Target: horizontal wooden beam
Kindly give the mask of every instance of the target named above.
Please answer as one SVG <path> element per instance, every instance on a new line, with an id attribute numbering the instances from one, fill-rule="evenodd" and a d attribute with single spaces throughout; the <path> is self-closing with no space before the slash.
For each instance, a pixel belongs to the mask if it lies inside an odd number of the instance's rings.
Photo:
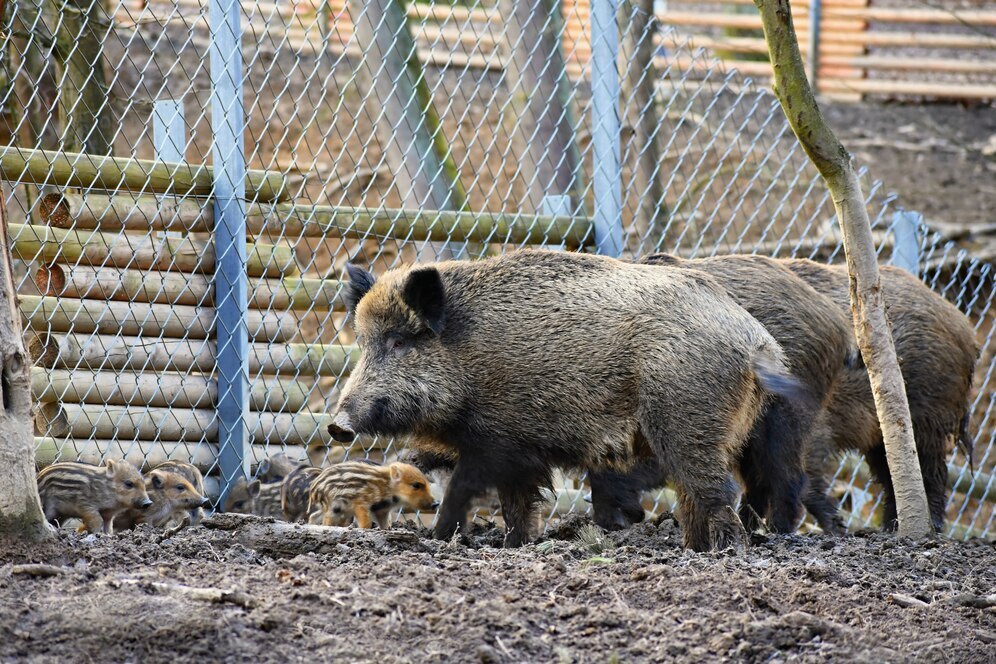
<path id="1" fill-rule="evenodd" d="M 155 442 L 217 443 L 219 423 L 216 411 L 211 409 L 193 409 L 115 406 L 61 403 L 41 403 L 35 409 L 35 435 L 57 438 L 87 439 L 140 440 Z M 285 445 L 308 447 L 312 445 L 327 446 L 333 443 L 327 429 L 332 420 L 326 414 L 249 412 L 246 423 L 252 445 L 279 447 Z"/>
<path id="2" fill-rule="evenodd" d="M 446 241 L 499 242 L 517 244 L 565 244 L 572 249 L 593 243 L 592 221 L 586 218 L 526 215 L 514 213 L 433 211 L 279 204 L 250 206 L 247 211 L 247 228 L 251 234 L 268 234 L 277 238 L 322 237 L 329 235 L 358 238 L 385 237 L 423 241 Z M 115 231 L 125 230 L 207 232 L 213 230 L 213 211 L 210 205 L 174 197 L 163 200 L 122 195 L 53 195 L 43 198 L 41 211 L 49 224 L 60 229 Z"/>
<path id="3" fill-rule="evenodd" d="M 175 163 L 151 160 L 90 155 L 78 153 L 23 149 L 13 146 L 0 147 L 0 178 L 8 181 L 114 191 L 123 190 L 146 193 L 168 193 L 181 196 L 211 196 L 214 191 L 213 171 L 210 166 L 199 164 Z M 286 200 L 291 196 L 284 176 L 280 173 L 250 170 L 246 177 L 246 196 L 249 201 L 270 202 Z"/>
<path id="4" fill-rule="evenodd" d="M 57 265 L 41 265 L 35 273 L 35 285 L 46 296 L 192 306 L 214 306 L 213 277 L 190 273 L 133 270 L 110 267 L 67 266 Z M 309 279 L 286 277 L 282 279 L 250 279 L 248 285 L 249 308 L 276 312 L 285 310 L 314 311 L 344 310 L 344 304 L 339 296 L 342 286 L 338 280 Z"/>
<path id="5" fill-rule="evenodd" d="M 841 66 L 862 68 L 867 70 L 900 71 L 918 71 L 934 73 L 971 74 L 990 74 L 996 71 L 996 63 L 989 61 L 979 61 L 937 58 L 916 58 L 904 57 L 828 55 L 820 58 L 821 66 Z"/>
<path id="6" fill-rule="evenodd" d="M 68 230 L 39 225 L 9 224 L 13 256 L 22 260 L 102 267 L 109 266 L 134 269 L 174 271 L 212 274 L 215 268 L 216 256 L 213 241 L 187 237 L 155 237 L 150 233 L 140 236 L 84 230 Z M 246 270 L 250 277 L 276 277 L 298 274 L 293 248 L 286 244 L 248 243 L 247 247 Z"/>
<path id="7" fill-rule="evenodd" d="M 943 99 L 996 99 L 996 85 L 983 85 L 952 83 L 942 83 L 922 81 L 899 81 L 884 79 L 872 79 L 843 81 L 830 79 L 822 81 L 820 85 L 821 91 L 832 92 L 858 92 L 868 94 L 918 96 Z"/>
<path id="8" fill-rule="evenodd" d="M 19 297 L 20 309 L 30 328 L 37 331 L 82 334 L 118 334 L 193 340 L 210 338 L 215 332 L 215 309 L 208 307 L 201 307 L 90 300 L 24 295 Z M 298 334 L 298 323 L 291 314 L 249 309 L 246 322 L 250 340 L 283 344 Z"/>
<path id="9" fill-rule="evenodd" d="M 217 403 L 217 381 L 210 376 L 162 372 L 124 372 L 33 368 L 31 375 L 33 396 L 37 401 L 47 403 L 66 403 L 141 407 L 146 406 L 196 409 L 215 408 Z M 298 412 L 307 407 L 315 386 L 315 381 L 280 379 L 271 376 L 250 378 L 250 408 L 255 411 Z"/>
<path id="10" fill-rule="evenodd" d="M 34 437 L 36 467 L 41 468 L 57 462 L 73 461 L 101 466 L 107 459 L 126 460 L 144 471 L 168 460 L 176 460 L 190 463 L 206 474 L 217 470 L 218 447 L 209 443 L 183 443 L 89 439 L 82 440 L 47 437 Z M 250 446 L 247 456 L 253 473 L 259 463 L 279 452 L 283 452 L 293 460 L 307 460 L 306 449 L 298 446 L 281 447 L 265 446 Z"/>
<path id="11" fill-rule="evenodd" d="M 44 332 L 29 335 L 27 343 L 29 353 L 37 366 L 54 369 L 106 371 L 197 372 L 209 373 L 215 371 L 216 343 L 210 340 L 176 340 L 100 334 L 59 334 Z M 339 376 L 344 374 L 360 355 L 355 347 L 336 344 L 283 344 L 249 343 L 248 359 L 250 377 L 262 374 L 299 376 Z"/>

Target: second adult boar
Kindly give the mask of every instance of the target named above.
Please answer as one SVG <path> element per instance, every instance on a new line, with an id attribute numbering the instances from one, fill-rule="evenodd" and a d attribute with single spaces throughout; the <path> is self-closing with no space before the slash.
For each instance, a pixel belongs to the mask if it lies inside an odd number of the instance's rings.
<path id="1" fill-rule="evenodd" d="M 908 399 L 915 441 L 933 525 L 938 530 L 943 528 L 946 512 L 948 442 L 953 439 L 961 443 L 968 458 L 972 456 L 972 441 L 967 432 L 968 402 L 978 350 L 974 329 L 964 314 L 910 273 L 897 267 L 883 266 L 880 271 L 883 296 Z M 824 445 L 831 450 L 855 450 L 863 452 L 871 470 L 883 488 L 884 527 L 895 529 L 896 507 L 890 472 L 867 371 L 862 367 L 846 372 L 828 407 L 831 440 Z M 827 295 L 842 312 L 850 313 L 849 277 L 845 266 L 829 266 L 806 260 L 788 260 L 783 263 L 819 292 Z"/>
<path id="2" fill-rule="evenodd" d="M 340 396 L 330 431 L 338 441 L 350 441 L 358 434 L 409 435 L 415 448 L 440 451 L 457 459 L 434 534 L 447 539 L 466 522 L 471 497 L 496 486 L 508 530 L 507 546 L 526 541 L 531 510 L 555 467 L 626 470 L 639 456 L 654 456 L 678 487 L 685 545 L 696 550 L 742 545 L 746 534 L 733 506 L 738 491 L 730 469 L 772 393 L 797 394 L 804 391 L 787 370 L 781 349 L 769 333 L 708 276 L 698 272 L 634 265 L 599 256 L 524 250 L 487 260 L 452 262 L 394 270 L 377 279 L 352 265 L 347 296 L 362 354 Z"/>

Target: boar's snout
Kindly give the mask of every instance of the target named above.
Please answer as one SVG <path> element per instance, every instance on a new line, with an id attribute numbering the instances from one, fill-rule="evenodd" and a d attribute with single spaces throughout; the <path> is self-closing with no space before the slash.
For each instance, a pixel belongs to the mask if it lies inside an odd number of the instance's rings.
<path id="1" fill-rule="evenodd" d="M 340 410 L 335 416 L 332 423 L 328 426 L 328 430 L 333 439 L 338 442 L 347 443 L 352 442 L 357 436 L 348 413 L 344 410 Z"/>
<path id="2" fill-rule="evenodd" d="M 150 507 L 154 503 L 150 498 L 146 497 L 138 502 L 137 507 L 144 510 Z"/>
<path id="3" fill-rule="evenodd" d="M 210 506 L 211 502 L 209 498 L 205 497 L 204 497 L 200 503 L 200 507 L 206 508 Z"/>

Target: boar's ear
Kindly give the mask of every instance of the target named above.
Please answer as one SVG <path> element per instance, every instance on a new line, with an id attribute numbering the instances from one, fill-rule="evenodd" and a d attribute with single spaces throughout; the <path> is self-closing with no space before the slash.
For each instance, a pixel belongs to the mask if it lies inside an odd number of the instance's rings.
<path id="1" fill-rule="evenodd" d="M 248 483 L 247 490 L 249 495 L 254 498 L 258 496 L 261 488 L 259 480 L 254 480 Z"/>
<path id="2" fill-rule="evenodd" d="M 115 466 L 115 461 L 112 459 L 107 459 L 105 462 L 105 466 L 107 470 L 107 475 L 113 475 Z"/>
<path id="3" fill-rule="evenodd" d="M 401 468 L 396 464 L 392 464 L 389 468 L 390 472 L 390 478 L 392 482 L 398 482 L 402 479 L 402 475 Z"/>
<path id="4" fill-rule="evenodd" d="M 160 489 L 163 487 L 164 481 L 161 475 L 157 472 L 153 472 L 151 475 L 151 479 L 152 485 L 155 489 Z"/>
<path id="5" fill-rule="evenodd" d="M 349 313 L 354 313 L 357 305 L 362 298 L 370 289 L 374 285 L 375 279 L 374 275 L 360 267 L 350 263 L 346 263 L 346 269 L 349 279 L 346 285 L 343 296 Z"/>
<path id="6" fill-rule="evenodd" d="M 406 303 L 436 335 L 441 334 L 445 321 L 445 291 L 438 269 L 431 267 L 413 269 L 408 276 L 403 291 L 403 298 Z"/>

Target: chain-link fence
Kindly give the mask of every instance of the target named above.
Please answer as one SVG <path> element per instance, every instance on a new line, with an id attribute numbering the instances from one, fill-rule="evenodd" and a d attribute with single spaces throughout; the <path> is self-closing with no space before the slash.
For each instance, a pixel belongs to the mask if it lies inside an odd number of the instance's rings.
<path id="1" fill-rule="evenodd" d="M 604 251 L 630 257 L 661 249 L 689 257 L 735 252 L 835 260 L 843 257 L 832 205 L 771 95 L 656 23 L 650 1 L 564 5 L 547 0 L 505 0 L 448 5 L 384 1 L 285 3 L 181 0 L 138 2 L 8 0 L 5 10 L 2 173 L 15 257 L 20 260 L 20 296 L 33 358 L 38 463 L 124 457 L 146 468 L 166 459 L 189 460 L 206 472 L 213 495 L 278 451 L 319 465 L 353 456 L 392 458 L 399 450 L 395 440 L 375 440 L 343 449 L 329 440 L 326 415 L 356 354 L 341 302 L 338 276 L 349 259 L 383 270 L 414 260 L 481 257 L 529 245 Z M 994 464 L 989 316 L 993 289 L 989 269 L 929 235 L 873 183 L 867 195 L 885 260 L 892 256 L 893 237 L 906 238 L 906 263 L 973 317 L 985 346 L 972 405 L 976 471 L 961 457 L 952 458 L 951 534 L 988 533 L 993 526 Z M 859 460 L 846 458 L 834 490 L 855 526 L 873 523 L 878 496 Z M 550 514 L 585 509 L 583 482 L 565 476 L 554 495 Z M 651 497 L 652 509 L 671 508 L 663 492 Z"/>

